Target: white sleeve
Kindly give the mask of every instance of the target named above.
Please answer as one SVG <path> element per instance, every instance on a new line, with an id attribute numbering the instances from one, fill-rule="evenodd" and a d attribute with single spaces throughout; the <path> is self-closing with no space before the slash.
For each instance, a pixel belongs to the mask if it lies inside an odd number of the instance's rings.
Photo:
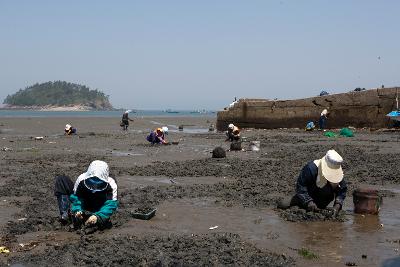
<path id="1" fill-rule="evenodd" d="M 117 200 L 117 185 L 114 179 L 110 177 L 108 179 L 110 185 L 112 189 L 112 200 Z"/>

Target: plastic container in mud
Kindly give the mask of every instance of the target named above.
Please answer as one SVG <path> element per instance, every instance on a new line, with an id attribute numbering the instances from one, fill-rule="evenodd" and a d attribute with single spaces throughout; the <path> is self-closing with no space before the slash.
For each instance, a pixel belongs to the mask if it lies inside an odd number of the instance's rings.
<path id="1" fill-rule="evenodd" d="M 155 216 L 156 210 L 158 209 L 154 208 L 151 208 L 147 209 L 139 209 L 134 211 L 134 213 L 132 213 L 133 218 L 144 220 L 148 220 Z"/>
<path id="2" fill-rule="evenodd" d="M 260 149 L 260 141 L 251 141 L 249 145 L 250 150 L 253 151 L 259 151 Z"/>
<path id="3" fill-rule="evenodd" d="M 230 146 L 230 150 L 233 151 L 241 151 L 242 149 L 242 142 L 239 141 L 235 141 L 231 143 Z"/>
<path id="4" fill-rule="evenodd" d="M 353 195 L 354 211 L 355 213 L 370 214 L 375 214 L 375 215 L 379 213 L 380 207 L 382 200 L 381 196 L 378 195 L 378 191 L 373 189 L 366 189 L 359 188 L 355 190 L 354 189 Z"/>

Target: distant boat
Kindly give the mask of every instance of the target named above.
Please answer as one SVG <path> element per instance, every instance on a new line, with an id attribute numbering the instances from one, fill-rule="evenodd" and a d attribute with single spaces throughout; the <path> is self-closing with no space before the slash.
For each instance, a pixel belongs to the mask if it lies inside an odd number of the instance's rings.
<path id="1" fill-rule="evenodd" d="M 174 111 L 170 109 L 165 110 L 166 113 L 179 113 L 179 111 Z"/>
<path id="2" fill-rule="evenodd" d="M 208 112 L 204 109 L 202 110 L 196 110 L 189 112 L 192 114 L 205 114 Z"/>

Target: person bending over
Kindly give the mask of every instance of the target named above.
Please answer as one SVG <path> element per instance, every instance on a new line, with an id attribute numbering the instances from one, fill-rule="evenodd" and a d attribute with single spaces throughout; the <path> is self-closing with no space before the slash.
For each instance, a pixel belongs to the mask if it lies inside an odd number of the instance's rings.
<path id="1" fill-rule="evenodd" d="M 343 159 L 335 150 L 329 150 L 323 158 L 309 162 L 304 166 L 297 179 L 295 196 L 283 200 L 278 204 L 278 208 L 286 209 L 292 206 L 298 206 L 308 211 L 319 212 L 324 209 L 334 200 L 333 210 L 333 214 L 335 217 L 342 208 L 346 195 L 347 189 L 347 185 L 343 177 L 343 172 L 341 166 Z"/>
<path id="2" fill-rule="evenodd" d="M 150 132 L 146 139 L 152 144 L 168 144 L 168 143 L 165 138 L 166 133 L 168 133 L 168 128 L 164 127 L 162 128 L 158 128 L 153 131 Z"/>
<path id="3" fill-rule="evenodd" d="M 116 211 L 118 206 L 117 193 L 117 185 L 114 179 L 109 176 L 109 168 L 107 163 L 103 161 L 95 160 L 89 166 L 87 171 L 78 177 L 74 185 L 68 176 L 60 176 L 56 177 L 55 190 L 55 194 L 58 200 L 60 212 L 60 219 L 63 224 L 71 218 L 75 229 L 80 228 L 83 224 L 86 226 L 97 226 L 100 230 L 111 226 L 110 216 Z"/>
<path id="4" fill-rule="evenodd" d="M 231 142 L 235 141 L 239 141 L 240 137 L 240 129 L 236 126 L 233 124 L 229 124 L 228 127 L 226 134 L 227 137 L 226 141 L 231 141 Z"/>

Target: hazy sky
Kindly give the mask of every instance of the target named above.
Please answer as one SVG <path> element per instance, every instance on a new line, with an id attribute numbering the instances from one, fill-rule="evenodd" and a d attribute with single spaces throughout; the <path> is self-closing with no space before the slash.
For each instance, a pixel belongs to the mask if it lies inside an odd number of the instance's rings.
<path id="1" fill-rule="evenodd" d="M 159 1 L 36 1 L 0 0 L 0 102 L 8 95 L 37 82 L 60 80 L 83 84 L 93 89 L 97 88 L 110 95 L 110 100 L 115 107 L 126 107 L 142 109 L 200 109 L 221 109 L 235 98 L 273 98 L 286 99 L 318 95 L 322 89 L 332 92 L 344 92 L 359 87 L 372 88 L 383 84 L 387 87 L 400 84 L 400 1 L 349 1 L 302 1 L 296 0 L 266 1 L 205 0 Z"/>

